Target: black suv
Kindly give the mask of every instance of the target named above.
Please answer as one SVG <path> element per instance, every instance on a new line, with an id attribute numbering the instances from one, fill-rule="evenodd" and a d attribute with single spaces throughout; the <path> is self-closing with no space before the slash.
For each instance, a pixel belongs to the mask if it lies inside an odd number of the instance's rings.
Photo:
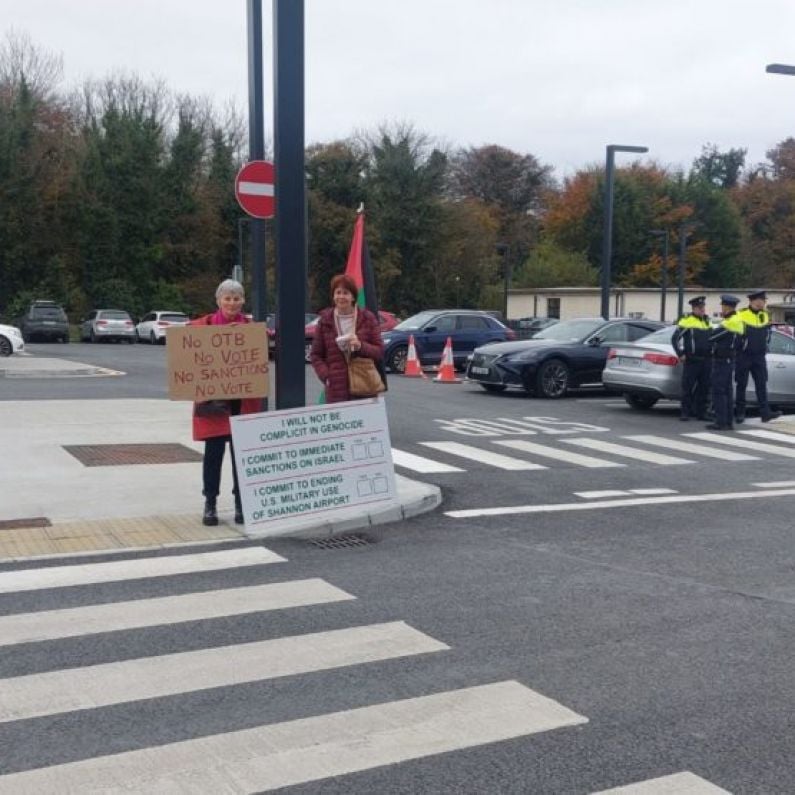
<path id="1" fill-rule="evenodd" d="M 63 308 L 54 301 L 38 300 L 33 302 L 24 314 L 18 319 L 17 324 L 26 343 L 35 339 L 60 341 L 65 343 L 69 341 L 69 328 L 68 319 Z"/>

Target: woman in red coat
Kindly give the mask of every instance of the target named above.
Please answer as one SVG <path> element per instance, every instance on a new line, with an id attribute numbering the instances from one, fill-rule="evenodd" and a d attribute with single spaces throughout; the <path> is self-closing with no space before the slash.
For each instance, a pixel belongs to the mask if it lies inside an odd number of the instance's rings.
<path id="1" fill-rule="evenodd" d="M 363 356 L 378 362 L 383 358 L 383 347 L 378 322 L 374 314 L 367 310 L 355 307 L 359 289 L 348 275 L 340 274 L 331 279 L 331 295 L 333 307 L 321 310 L 311 349 L 310 361 L 318 377 L 325 387 L 325 398 L 327 403 L 351 400 L 348 387 L 348 368 L 346 354 L 353 356 Z"/>
<path id="2" fill-rule="evenodd" d="M 238 484 L 234 450 L 232 444 L 229 417 L 241 414 L 254 413 L 261 410 L 261 399 L 215 400 L 193 404 L 193 437 L 195 441 L 205 440 L 203 463 L 203 494 L 205 498 L 203 525 L 214 526 L 218 524 L 217 507 L 217 497 L 219 493 L 222 465 L 227 443 L 230 447 L 233 471 L 233 491 L 235 503 L 235 523 L 242 524 L 244 520 Z M 241 312 L 245 300 L 243 286 L 235 280 L 228 279 L 220 283 L 216 291 L 216 300 L 218 311 L 192 321 L 190 325 L 224 325 L 249 322 L 247 317 Z"/>

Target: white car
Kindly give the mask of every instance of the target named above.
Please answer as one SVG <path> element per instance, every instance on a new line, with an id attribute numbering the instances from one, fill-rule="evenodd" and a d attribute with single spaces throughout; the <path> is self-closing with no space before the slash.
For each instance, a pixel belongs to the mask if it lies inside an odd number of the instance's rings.
<path id="1" fill-rule="evenodd" d="M 136 337 L 139 342 L 147 341 L 152 344 L 165 343 L 167 328 L 175 326 L 186 326 L 190 320 L 184 313 L 172 311 L 152 311 L 143 317 L 136 327 Z"/>
<path id="2" fill-rule="evenodd" d="M 0 324 L 0 356 L 9 356 L 24 350 L 24 342 L 21 331 L 17 327 Z"/>

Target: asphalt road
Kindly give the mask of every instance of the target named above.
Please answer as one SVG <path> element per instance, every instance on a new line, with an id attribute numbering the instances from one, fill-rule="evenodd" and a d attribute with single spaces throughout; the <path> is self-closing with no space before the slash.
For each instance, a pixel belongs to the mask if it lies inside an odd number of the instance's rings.
<path id="1" fill-rule="evenodd" d="M 445 501 L 439 512 L 371 531 L 364 546 L 321 550 L 304 541 L 284 540 L 266 543 L 287 562 L 172 576 L 0 593 L 0 616 L 203 592 L 220 599 L 233 587 L 321 578 L 355 599 L 286 609 L 141 627 L 11 645 L 0 656 L 0 692 L 10 678 L 149 657 L 402 621 L 443 648 L 355 664 L 51 714 L 0 722 L 0 774 L 84 760 L 277 724 L 280 732 L 288 721 L 512 681 L 572 712 L 580 721 L 544 730 L 524 730 L 500 742 L 471 739 L 494 723 L 465 709 L 458 711 L 454 743 L 441 754 L 425 749 L 397 765 L 376 762 L 376 729 L 355 746 L 355 764 L 337 749 L 302 757 L 302 771 L 331 758 L 343 773 L 293 786 L 290 791 L 310 793 L 589 793 L 687 771 L 732 793 L 793 793 L 795 563 L 792 517 L 795 513 L 795 443 L 759 435 L 771 429 L 753 421 L 731 437 L 739 442 L 690 436 L 705 432 L 702 423 L 679 423 L 674 405 L 640 413 L 604 393 L 579 394 L 560 401 L 540 401 L 517 394 L 490 395 L 473 385 L 446 385 L 392 378 L 388 398 L 392 439 L 401 473 L 443 486 Z M 145 346 L 30 346 L 30 352 L 72 357 L 125 371 L 124 378 L 3 381 L 3 398 L 164 396 L 164 349 Z M 4 573 L 21 565 L 0 566 L 0 592 Z"/>

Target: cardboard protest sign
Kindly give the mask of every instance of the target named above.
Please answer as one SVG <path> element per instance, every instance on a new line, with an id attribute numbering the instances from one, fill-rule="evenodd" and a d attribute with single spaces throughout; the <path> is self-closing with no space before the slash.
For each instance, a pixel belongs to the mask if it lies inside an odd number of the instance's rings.
<path id="1" fill-rule="evenodd" d="M 264 397 L 268 395 L 268 350 L 266 326 L 263 322 L 231 325 L 192 325 L 168 328 L 166 333 L 169 399 L 175 400 L 204 401 Z"/>

